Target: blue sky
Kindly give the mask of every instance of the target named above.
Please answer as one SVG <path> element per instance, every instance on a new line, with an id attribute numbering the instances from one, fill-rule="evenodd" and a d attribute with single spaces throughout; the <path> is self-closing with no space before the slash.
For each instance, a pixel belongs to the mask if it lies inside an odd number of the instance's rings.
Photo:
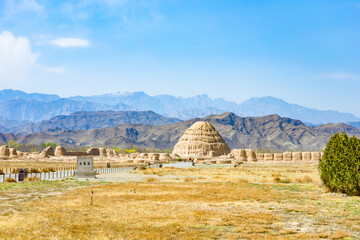
<path id="1" fill-rule="evenodd" d="M 272 96 L 281 98 L 288 102 L 325 110 L 329 109 L 353 113 L 360 117 L 360 10 L 360 0 L 284 0 L 280 1 L 220 0 L 168 0 L 164 1 L 126 0 L 67 0 L 61 1 L 39 0 L 1 0 L 0 5 L 0 77 L 1 89 L 10 88 L 31 92 L 54 93 L 64 97 L 76 95 L 89 95 L 116 92 L 144 91 L 151 95 L 168 94 L 179 96 L 192 96 L 198 94 L 208 94 L 211 98 L 220 97 L 237 102 L 241 102 L 251 97 Z"/>

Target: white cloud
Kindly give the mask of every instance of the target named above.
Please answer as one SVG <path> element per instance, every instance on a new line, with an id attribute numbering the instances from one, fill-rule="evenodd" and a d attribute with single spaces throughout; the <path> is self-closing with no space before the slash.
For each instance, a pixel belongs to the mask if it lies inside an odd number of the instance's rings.
<path id="1" fill-rule="evenodd" d="M 27 37 L 18 37 L 14 36 L 11 32 L 5 31 L 0 34 L 0 77 L 1 83 L 6 83 L 11 85 L 23 83 L 44 73 L 49 72 L 55 72 L 57 73 L 64 72 L 64 69 L 60 68 L 53 68 L 41 65 L 38 61 L 40 54 L 34 53 L 31 49 L 31 45 Z"/>
<path id="2" fill-rule="evenodd" d="M 325 79 L 342 80 L 360 80 L 360 75 L 356 74 L 349 73 L 343 72 L 332 72 L 330 73 L 324 73 L 315 75 L 316 78 Z"/>
<path id="3" fill-rule="evenodd" d="M 51 41 L 51 43 L 57 46 L 62 47 L 88 47 L 90 46 L 90 42 L 85 39 L 75 38 L 62 38 L 60 39 L 55 39 Z"/>
<path id="4" fill-rule="evenodd" d="M 22 72 L 26 72 L 32 68 L 36 65 L 36 61 L 39 55 L 31 51 L 30 43 L 28 39 L 23 37 L 15 37 L 12 33 L 5 31 L 0 36 L 0 76 L 5 77 L 11 76 L 18 75 Z"/>

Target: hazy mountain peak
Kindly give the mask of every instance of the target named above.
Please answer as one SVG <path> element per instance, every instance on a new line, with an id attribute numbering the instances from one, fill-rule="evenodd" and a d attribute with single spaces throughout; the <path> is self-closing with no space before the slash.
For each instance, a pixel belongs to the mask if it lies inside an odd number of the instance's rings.
<path id="1" fill-rule="evenodd" d="M 243 104 L 255 103 L 270 104 L 289 104 L 282 99 L 270 96 L 266 96 L 262 97 L 253 97 L 249 99 L 241 103 Z"/>
<path id="2" fill-rule="evenodd" d="M 276 114 L 280 116 L 294 119 L 298 119 L 311 125 L 316 125 L 331 122 L 337 123 L 342 122 L 359 122 L 360 118 L 348 113 L 342 113 L 335 111 L 322 111 L 315 109 L 305 107 L 295 104 L 291 104 L 279 98 L 269 96 L 261 97 L 253 97 L 239 104 L 220 98 L 212 98 L 205 94 L 196 95 L 191 97 L 177 97 L 170 95 L 159 95 L 151 96 L 142 91 L 104 94 L 100 95 L 86 96 L 78 96 L 66 98 L 61 98 L 56 95 L 39 94 L 35 93 L 30 94 L 20 91 L 9 89 L 0 91 L 0 103 L 4 103 L 0 107 L 0 118 L 22 120 L 29 120 L 33 121 L 50 119 L 51 117 L 62 114 L 69 114 L 76 111 L 87 111 L 110 110 L 116 111 L 123 110 L 136 110 L 145 111 L 150 110 L 167 117 L 173 117 L 185 120 L 197 117 L 203 117 L 215 114 L 221 114 L 225 112 L 232 112 L 240 116 L 260 116 Z M 31 101 L 38 101 L 32 105 Z"/>
<path id="3" fill-rule="evenodd" d="M 268 96 L 266 97 L 255 97 L 245 101 L 239 105 L 239 111 L 246 116 L 261 116 L 266 115 L 277 114 L 283 117 L 287 117 L 301 120 L 301 121 L 315 124 L 319 124 L 331 122 L 336 122 L 334 123 L 342 122 L 359 121 L 360 119 L 352 114 L 348 113 L 343 113 L 336 111 L 323 111 L 311 108 L 304 107 L 296 104 L 291 104 L 281 99 L 273 97 Z"/>
<path id="4" fill-rule="evenodd" d="M 27 93 L 23 91 L 10 89 L 5 89 L 0 91 L 0 101 L 4 101 L 19 100 L 23 99 L 26 100 L 30 100 L 47 101 L 51 101 L 56 100 L 61 98 L 57 95 L 53 94 L 30 93 Z"/>

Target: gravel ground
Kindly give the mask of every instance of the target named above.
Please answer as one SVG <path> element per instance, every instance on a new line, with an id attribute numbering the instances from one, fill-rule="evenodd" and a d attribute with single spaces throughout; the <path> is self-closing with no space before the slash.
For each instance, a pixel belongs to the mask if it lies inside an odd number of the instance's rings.
<path id="1" fill-rule="evenodd" d="M 136 173 L 124 172 L 119 172 L 115 173 L 111 173 L 96 175 L 96 179 L 99 180 L 113 182 L 132 182 L 145 181 L 143 180 L 149 176 Z"/>

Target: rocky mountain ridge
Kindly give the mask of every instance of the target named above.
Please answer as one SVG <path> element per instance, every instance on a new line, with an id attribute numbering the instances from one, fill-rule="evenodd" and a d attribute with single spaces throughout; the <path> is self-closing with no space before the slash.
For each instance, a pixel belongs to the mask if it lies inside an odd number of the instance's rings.
<path id="1" fill-rule="evenodd" d="M 240 117 L 232 113 L 225 113 L 221 115 L 213 115 L 203 118 L 197 118 L 165 125 L 123 124 L 113 127 L 100 129 L 82 130 L 60 130 L 58 129 L 34 133 L 26 135 L 0 134 L 0 143 L 4 143 L 13 139 L 21 143 L 31 143 L 40 144 L 43 142 L 54 142 L 61 145 L 95 146 L 126 147 L 135 145 L 145 147 L 165 149 L 172 149 L 179 139 L 192 124 L 199 120 L 209 122 L 215 127 L 231 149 L 238 148 L 242 149 L 246 148 L 276 150 L 313 150 L 317 151 L 324 148 L 331 135 L 335 132 L 340 131 L 345 131 L 346 133 L 360 137 L 360 130 L 351 126 L 344 124 L 324 125 L 317 127 L 307 126 L 300 121 L 288 118 L 284 118 L 277 115 L 272 115 L 261 117 Z"/>
<path id="2" fill-rule="evenodd" d="M 7 132 L 27 134 L 49 130 L 53 131 L 56 130 L 81 130 L 98 129 L 117 126 L 117 125 L 135 123 L 153 125 L 161 125 L 170 124 L 182 121 L 175 118 L 168 118 L 151 111 L 97 111 L 91 112 L 81 111 L 75 112 L 69 115 L 60 115 L 50 119 L 33 123 L 28 123 L 20 125 L 16 125 L 13 127 L 1 132 Z"/>

